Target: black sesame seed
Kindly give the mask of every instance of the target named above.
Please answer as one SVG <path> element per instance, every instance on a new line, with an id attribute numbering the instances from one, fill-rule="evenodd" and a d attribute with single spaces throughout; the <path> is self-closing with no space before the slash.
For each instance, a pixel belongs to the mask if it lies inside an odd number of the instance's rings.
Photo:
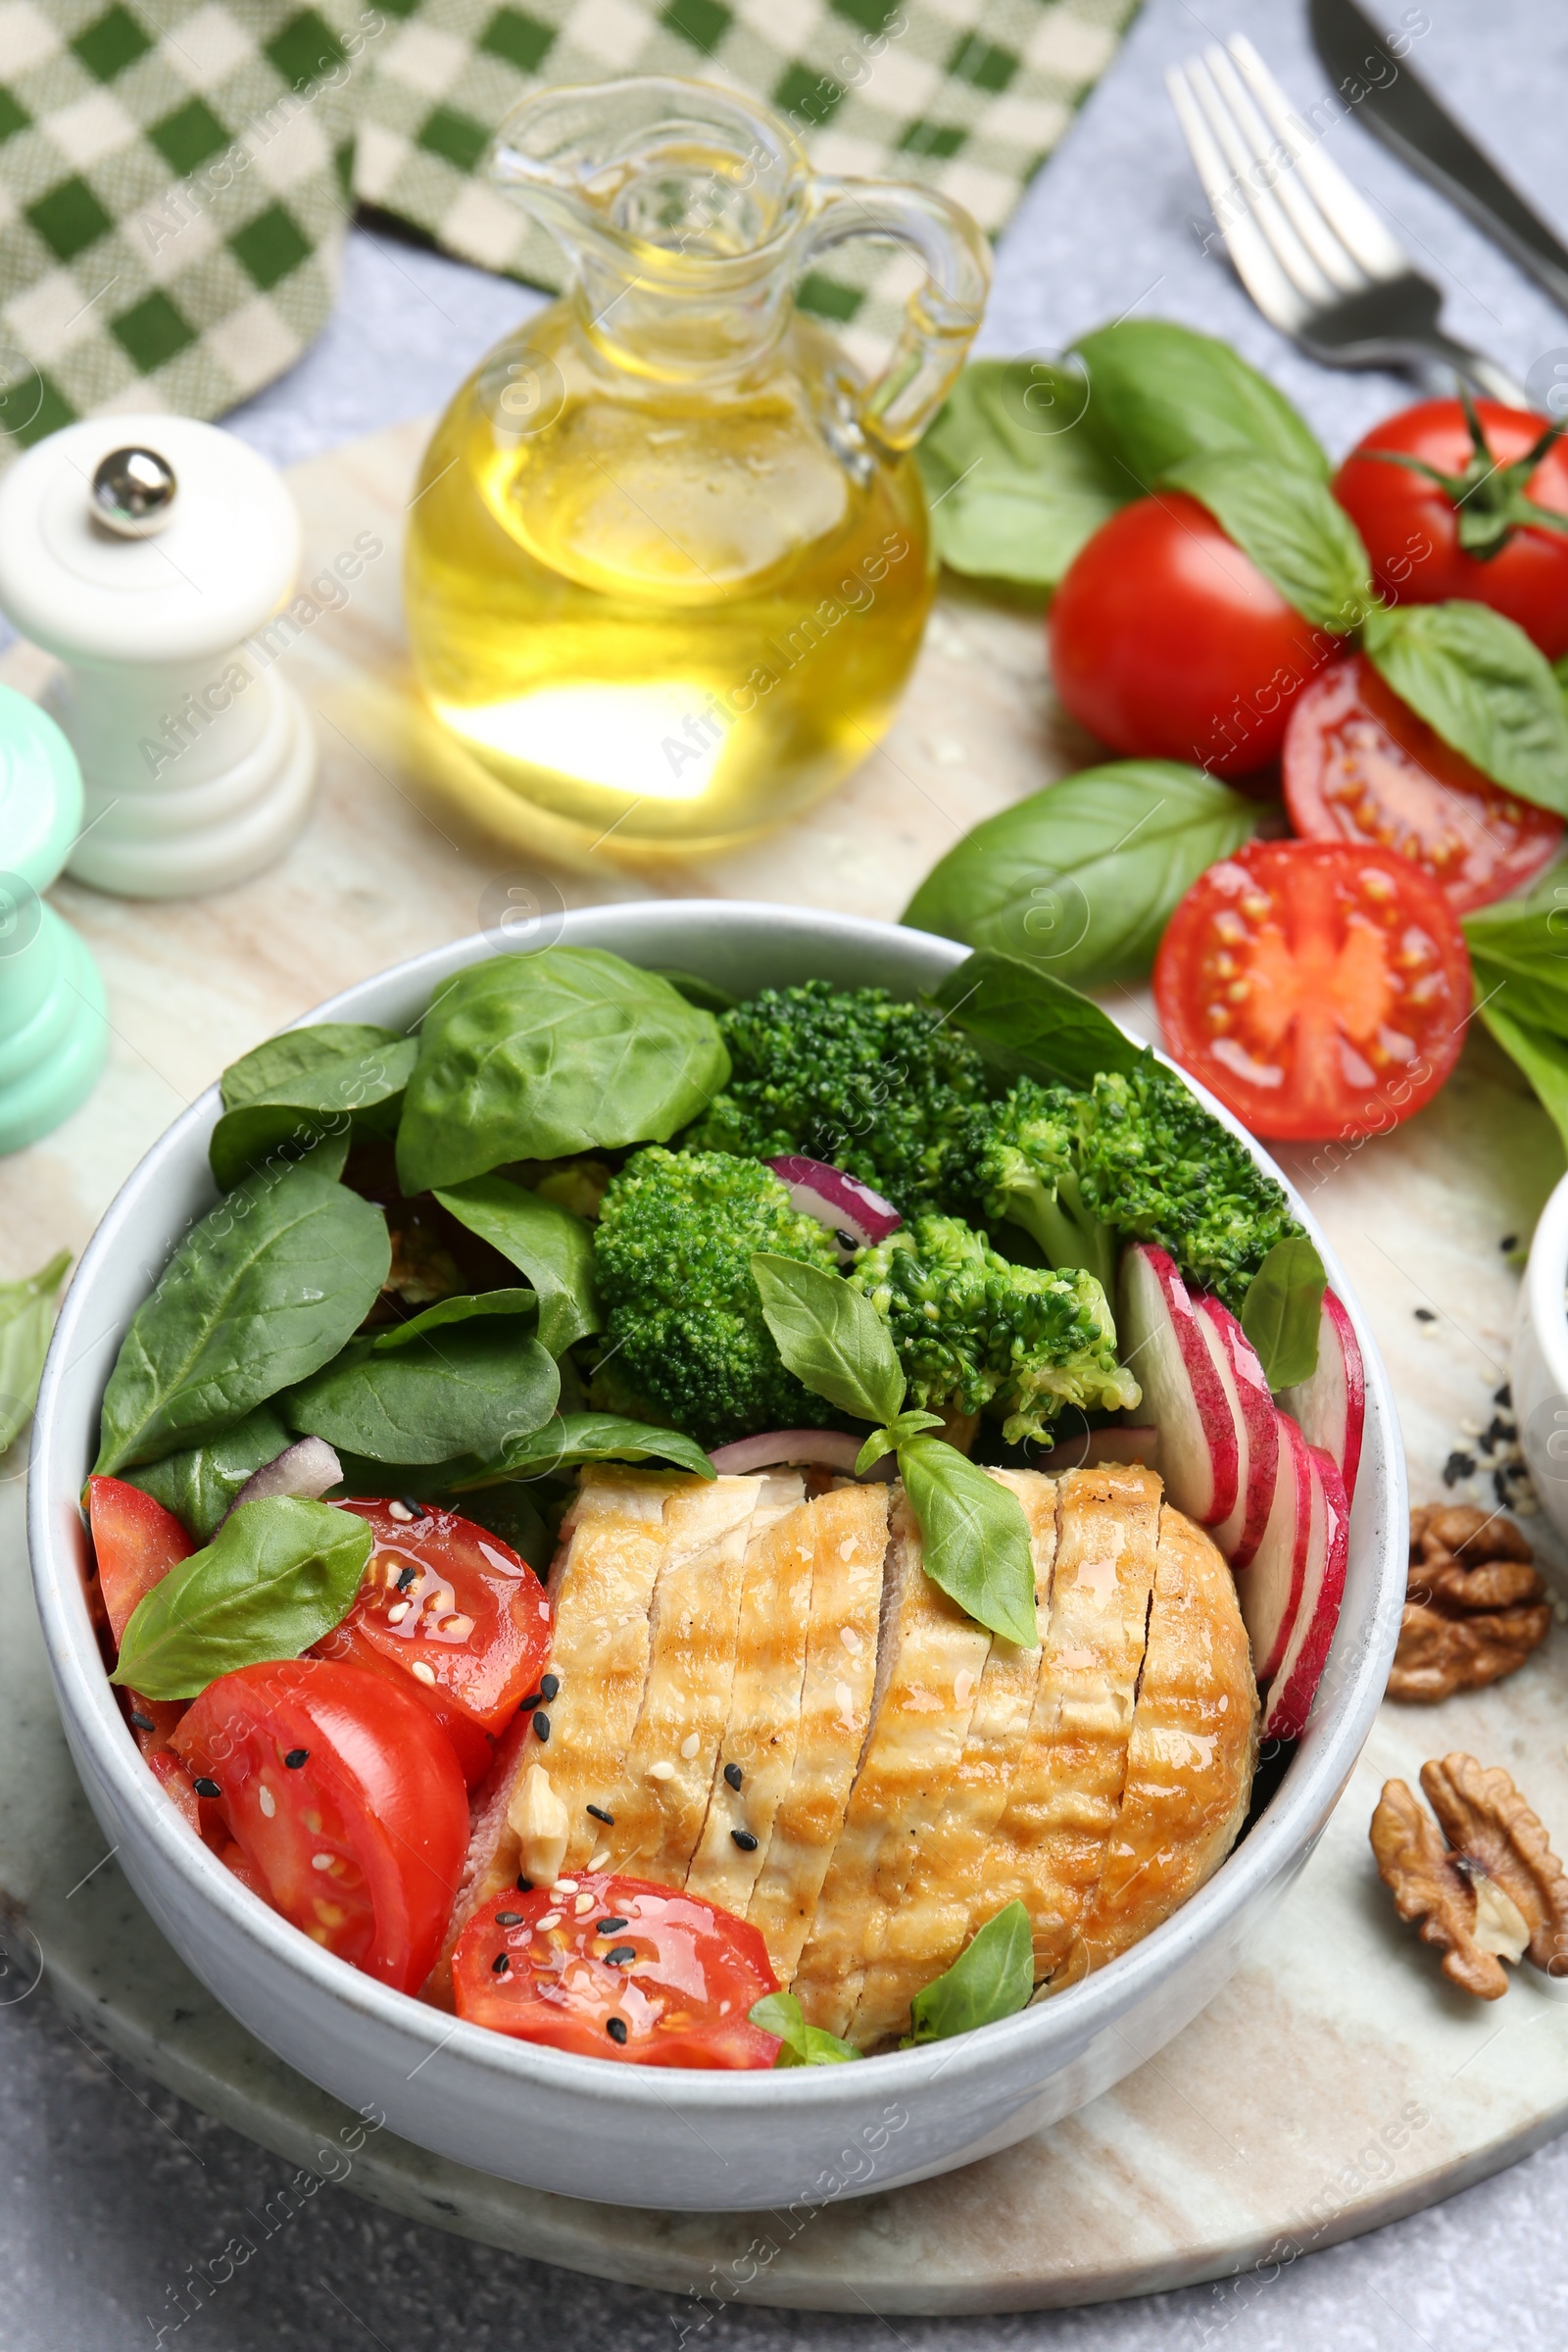
<path id="1" fill-rule="evenodd" d="M 1502 1470 L 1494 1470 L 1494 1489 L 1496 1500 L 1500 1507 L 1507 1508 L 1511 1500 L 1508 1482 Z"/>
<path id="2" fill-rule="evenodd" d="M 202 1776 L 195 1779 L 193 1785 L 198 1796 L 210 1799 L 219 1797 L 221 1793 L 220 1785 L 210 1777 Z"/>
<path id="3" fill-rule="evenodd" d="M 505 1911 L 496 1914 L 496 1924 L 506 1927 L 522 1924 L 523 1915 L 514 1911 Z"/>
<path id="4" fill-rule="evenodd" d="M 730 1763 L 724 1767 L 723 1778 L 732 1790 L 740 1791 L 743 1784 L 743 1770 L 738 1764 Z"/>
<path id="5" fill-rule="evenodd" d="M 397 1581 L 396 1590 L 402 1592 L 406 1592 L 416 1579 L 418 1572 L 416 1567 L 410 1565 L 403 1570 Z"/>
<path id="6" fill-rule="evenodd" d="M 1506 1253 L 1515 1250 L 1518 1245 L 1518 1237 L 1513 1233 L 1501 1238 L 1498 1246 L 1501 1252 Z"/>
<path id="7" fill-rule="evenodd" d="M 416 1520 L 421 1520 L 428 1514 L 424 1505 L 413 1496 L 404 1496 L 399 1498 L 404 1506 Z"/>
<path id="8" fill-rule="evenodd" d="M 534 1731 L 541 1741 L 548 1740 L 551 1729 L 549 1716 L 540 1709 L 536 1709 L 532 1717 Z"/>
<path id="9" fill-rule="evenodd" d="M 850 1253 L 856 1253 L 862 1246 L 856 1236 L 844 1229 L 838 1229 L 833 1237 L 843 1250 Z"/>
<path id="10" fill-rule="evenodd" d="M 604 1955 L 607 1963 L 619 1966 L 628 1963 L 637 1957 L 636 1946 L 626 1943 L 616 1945 Z"/>
<path id="11" fill-rule="evenodd" d="M 519 1875 L 514 1882 L 517 1890 L 524 1893 L 533 1891 L 533 1882 L 525 1876 Z"/>
<path id="12" fill-rule="evenodd" d="M 130 1722 L 135 1728 L 146 1731 L 152 1731 L 157 1729 L 153 1718 L 137 1710 L 132 1709 L 129 1718 Z"/>
<path id="13" fill-rule="evenodd" d="M 538 1707 L 541 1702 L 541 1693 L 536 1690 L 523 1698 L 519 1703 L 519 1712 L 528 1712 Z"/>
<path id="14" fill-rule="evenodd" d="M 1484 1450 L 1490 1453 L 1495 1451 L 1499 1444 L 1515 1441 L 1517 1434 L 1512 1422 L 1504 1422 L 1499 1415 L 1494 1415 L 1480 1443 Z"/>
<path id="15" fill-rule="evenodd" d="M 616 2016 L 607 2021 L 607 2033 L 617 2045 L 624 2046 L 628 2039 L 628 2030 L 626 2024 Z"/>
<path id="16" fill-rule="evenodd" d="M 597 1923 L 595 1933 L 600 1936 L 610 1935 L 625 1929 L 630 1924 L 628 1919 L 621 1917 L 608 1917 Z"/>
<path id="17" fill-rule="evenodd" d="M 554 1700 L 559 1693 L 560 1686 L 559 1678 L 552 1674 L 547 1674 L 541 1679 L 540 1690 L 542 1697 L 548 1702 Z"/>
<path id="18" fill-rule="evenodd" d="M 286 1752 L 284 1759 L 285 1766 L 290 1769 L 299 1769 L 307 1762 L 310 1750 L 302 1747 L 297 1747 Z"/>
<path id="19" fill-rule="evenodd" d="M 509 1954 L 503 1950 L 492 1963 L 492 1973 L 502 1976 L 510 1972 L 511 1962 Z"/>
<path id="20" fill-rule="evenodd" d="M 1436 1312 L 1428 1307 L 1418 1307 L 1413 1310 L 1415 1319 L 1427 1323 L 1434 1323 L 1438 1318 Z"/>
<path id="21" fill-rule="evenodd" d="M 1472 1455 L 1456 1449 L 1449 1454 L 1444 1467 L 1443 1478 L 1445 1485 L 1451 1488 L 1460 1480 L 1472 1476 L 1477 1466 Z"/>
<path id="22" fill-rule="evenodd" d="M 1494 1393 L 1493 1400 L 1494 1404 L 1512 1410 L 1511 1387 L 1505 1383 Z"/>
<path id="23" fill-rule="evenodd" d="M 740 1829 L 733 1829 L 730 1834 L 733 1842 L 742 1850 L 748 1852 L 754 1851 L 758 1848 L 759 1840 L 753 1833 Z"/>
<path id="24" fill-rule="evenodd" d="M 613 1826 L 614 1816 L 605 1809 L 589 1802 L 586 1807 L 588 1814 L 606 1826 Z"/>

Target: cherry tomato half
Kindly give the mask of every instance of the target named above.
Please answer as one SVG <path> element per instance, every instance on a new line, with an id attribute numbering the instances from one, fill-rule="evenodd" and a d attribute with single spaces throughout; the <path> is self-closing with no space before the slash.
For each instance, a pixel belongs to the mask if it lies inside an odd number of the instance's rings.
<path id="1" fill-rule="evenodd" d="M 1568 518 L 1568 448 L 1555 441 L 1533 467 L 1522 464 L 1549 429 L 1551 419 L 1484 399 L 1474 404 L 1486 450 L 1478 454 L 1463 408 L 1458 400 L 1432 400 L 1404 410 L 1376 426 L 1348 457 L 1333 484 L 1334 494 L 1357 525 L 1379 587 L 1391 602 L 1439 602 L 1460 599 L 1486 604 L 1514 620 L 1551 661 L 1568 650 L 1568 531 L 1529 518 L 1527 503 Z M 1480 527 L 1494 534 L 1493 553 L 1467 552 L 1460 543 L 1461 507 L 1471 535 Z M 1371 455 L 1375 450 L 1416 460 L 1448 479 L 1448 487 L 1403 464 Z"/>
<path id="2" fill-rule="evenodd" d="M 336 1956 L 401 1990 L 416 1989 L 433 1964 L 454 1900 L 470 1828 L 466 1796 L 450 1745 L 427 1711 L 396 1682 L 339 1662 L 307 1658 L 243 1667 L 218 1679 L 191 1704 L 172 1742 L 193 1775 L 198 1795 L 212 1792 L 242 1855 L 274 1909 Z"/>
<path id="3" fill-rule="evenodd" d="M 779 2041 L 747 2022 L 751 2005 L 778 1987 L 759 1930 L 701 1899 L 634 1878 L 580 1872 L 563 1891 L 503 1892 L 474 1915 L 458 1939 L 453 1961 L 455 2003 L 459 2017 L 511 2035 L 573 2052 L 637 2064 L 710 2069 L 766 2068 L 775 2062 Z"/>
<path id="4" fill-rule="evenodd" d="M 1388 1129 L 1422 1106 L 1442 1086 L 1458 1056 L 1471 1002 L 1470 958 L 1455 914 L 1436 881 L 1387 850 L 1324 842 L 1251 843 L 1201 875 L 1175 908 L 1156 958 L 1153 992 L 1170 1053 L 1259 1136 L 1292 1139 L 1359 1135 Z"/>
<path id="5" fill-rule="evenodd" d="M 1053 675 L 1061 702 L 1090 732 L 1124 755 L 1163 757 L 1198 763 L 1224 777 L 1245 774 L 1267 764 L 1280 751 L 1291 698 L 1324 661 L 1337 641 L 1311 628 L 1190 495 L 1171 492 L 1134 502 L 1109 519 L 1080 551 L 1055 592 L 1049 622 Z"/>
<path id="6" fill-rule="evenodd" d="M 1285 738 L 1283 768 L 1286 803 L 1295 830 L 1302 836 L 1386 847 L 1434 876 L 1458 913 L 1489 903 L 1527 884 L 1556 855 L 1564 830 L 1561 817 L 1512 796 L 1470 764 L 1395 695 L 1364 657 L 1356 655 L 1334 663 L 1306 686 L 1294 705 Z"/>
<path id="7" fill-rule="evenodd" d="M 543 1586 L 527 1563 L 490 1532 L 451 1511 L 428 1509 L 418 1519 L 398 1518 L 388 1500 L 354 1500 L 343 1505 L 370 1524 L 375 1542 L 355 1605 L 345 1620 L 317 1646 L 315 1655 L 343 1660 L 395 1679 L 424 1704 L 448 1734 L 470 1788 L 486 1775 L 493 1756 L 492 1739 L 502 1731 L 523 1696 L 537 1690 L 549 1653 L 552 1612 Z"/>
<path id="8" fill-rule="evenodd" d="M 88 1480 L 89 1518 L 98 1577 L 108 1620 L 117 1647 L 134 1608 L 164 1575 L 197 1548 L 178 1519 L 151 1496 L 124 1481 L 96 1475 Z"/>

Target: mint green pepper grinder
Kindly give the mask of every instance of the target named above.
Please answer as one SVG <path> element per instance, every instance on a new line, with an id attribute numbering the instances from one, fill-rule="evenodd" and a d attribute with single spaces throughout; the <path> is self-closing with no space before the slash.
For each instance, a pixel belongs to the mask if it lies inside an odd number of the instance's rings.
<path id="1" fill-rule="evenodd" d="M 77 760 L 62 731 L 33 702 L 0 685 L 0 1152 L 14 1152 L 50 1132 L 79 1105 L 96 1081 L 105 1060 L 109 1033 L 102 982 L 88 948 L 40 895 L 57 878 L 82 826 L 83 793 Z"/>

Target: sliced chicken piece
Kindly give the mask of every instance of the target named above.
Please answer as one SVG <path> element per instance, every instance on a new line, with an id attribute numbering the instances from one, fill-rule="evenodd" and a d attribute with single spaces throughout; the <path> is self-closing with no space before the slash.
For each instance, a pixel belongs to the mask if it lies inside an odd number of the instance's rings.
<path id="1" fill-rule="evenodd" d="M 812 1582 L 820 1504 L 800 1502 L 757 1531 L 766 1515 L 762 1506 L 755 1513 L 742 1592 L 729 1714 L 714 1765 L 704 1830 L 685 1882 L 687 1890 L 744 1919 L 767 1853 L 778 1807 L 789 1786 L 797 1752 L 811 1612 Z"/>
<path id="2" fill-rule="evenodd" d="M 1160 1514 L 1153 1601 L 1128 1753 L 1125 1789 L 1095 1892 L 1059 1975 L 1072 1982 L 1148 1935 L 1203 1884 L 1229 1852 L 1246 1816 L 1256 1750 L 1257 1698 L 1249 1644 L 1231 1572 L 1209 1537 L 1167 1503 Z"/>
<path id="3" fill-rule="evenodd" d="M 856 2011 L 867 1966 L 876 1956 L 887 1915 L 901 1898 L 919 1842 L 938 1818 L 964 1744 L 992 1638 L 923 1574 L 919 1531 L 901 1489 L 895 1489 L 870 1730 L 838 1838 L 793 1984 L 808 2022 L 844 2036 Z"/>
<path id="4" fill-rule="evenodd" d="M 911 1997 L 955 1961 L 968 1937 L 970 1915 L 985 1893 L 990 1844 L 1008 1798 L 1015 1761 L 1024 1748 L 1049 1630 L 1051 1592 L 1056 1543 L 1056 1489 L 1054 1480 L 1036 1473 L 994 1470 L 990 1474 L 1016 1494 L 1028 1520 L 1034 1568 L 1038 1645 L 1027 1650 L 997 1638 L 992 1641 L 960 1757 L 948 1782 L 940 1814 L 917 1841 L 902 1900 L 884 1918 L 879 1955 L 868 1968 L 848 2035 L 860 2047 L 871 2047 L 907 2028 Z"/>
<path id="5" fill-rule="evenodd" d="M 830 1491 L 809 1506 L 813 1551 L 806 1660 L 793 1763 L 777 1807 L 746 1915 L 762 1935 L 775 1972 L 786 1986 L 794 1973 L 840 1831 L 870 1717 L 878 1652 L 878 1622 L 888 1542 L 889 1487 L 875 1483 Z"/>
<path id="6" fill-rule="evenodd" d="M 1068 1472 L 1058 1482 L 1057 1544 L 1048 1634 L 1031 1720 L 986 1866 L 984 1890 L 969 1912 L 971 1934 L 1014 1897 L 1024 1901 L 1033 1925 L 1037 1981 L 1060 1967 L 1096 1887 L 1122 1801 L 1135 1703 L 1154 1579 L 1161 1489 L 1158 1476 L 1138 1467 L 1105 1466 Z"/>

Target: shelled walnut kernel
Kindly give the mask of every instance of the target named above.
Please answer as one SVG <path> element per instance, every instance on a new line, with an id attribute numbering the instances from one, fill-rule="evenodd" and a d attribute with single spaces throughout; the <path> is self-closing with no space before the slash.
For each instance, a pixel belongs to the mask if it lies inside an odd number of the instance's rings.
<path id="1" fill-rule="evenodd" d="M 1435 1504 L 1412 1508 L 1407 1589 L 1397 1648 L 1388 1688 L 1391 1698 L 1430 1704 L 1460 1690 L 1480 1688 L 1516 1671 L 1544 1638 L 1551 1624 L 1551 1610 L 1528 1542 L 1511 1520 L 1462 1504 Z"/>
<path id="2" fill-rule="evenodd" d="M 1389 1886 L 1401 1919 L 1419 1924 L 1420 1937 L 1442 1951 L 1444 1973 L 1462 1989 L 1482 1999 L 1496 1999 L 1508 1989 L 1502 1962 L 1524 1958 L 1555 1977 L 1568 1963 L 1568 1876 L 1552 1850 L 1545 1830 L 1506 1772 L 1456 1752 L 1422 1766 L 1421 1787 L 1439 1820 L 1436 1826 L 1403 1781 L 1389 1781 L 1371 1820 L 1370 1838 L 1380 1875 Z"/>

